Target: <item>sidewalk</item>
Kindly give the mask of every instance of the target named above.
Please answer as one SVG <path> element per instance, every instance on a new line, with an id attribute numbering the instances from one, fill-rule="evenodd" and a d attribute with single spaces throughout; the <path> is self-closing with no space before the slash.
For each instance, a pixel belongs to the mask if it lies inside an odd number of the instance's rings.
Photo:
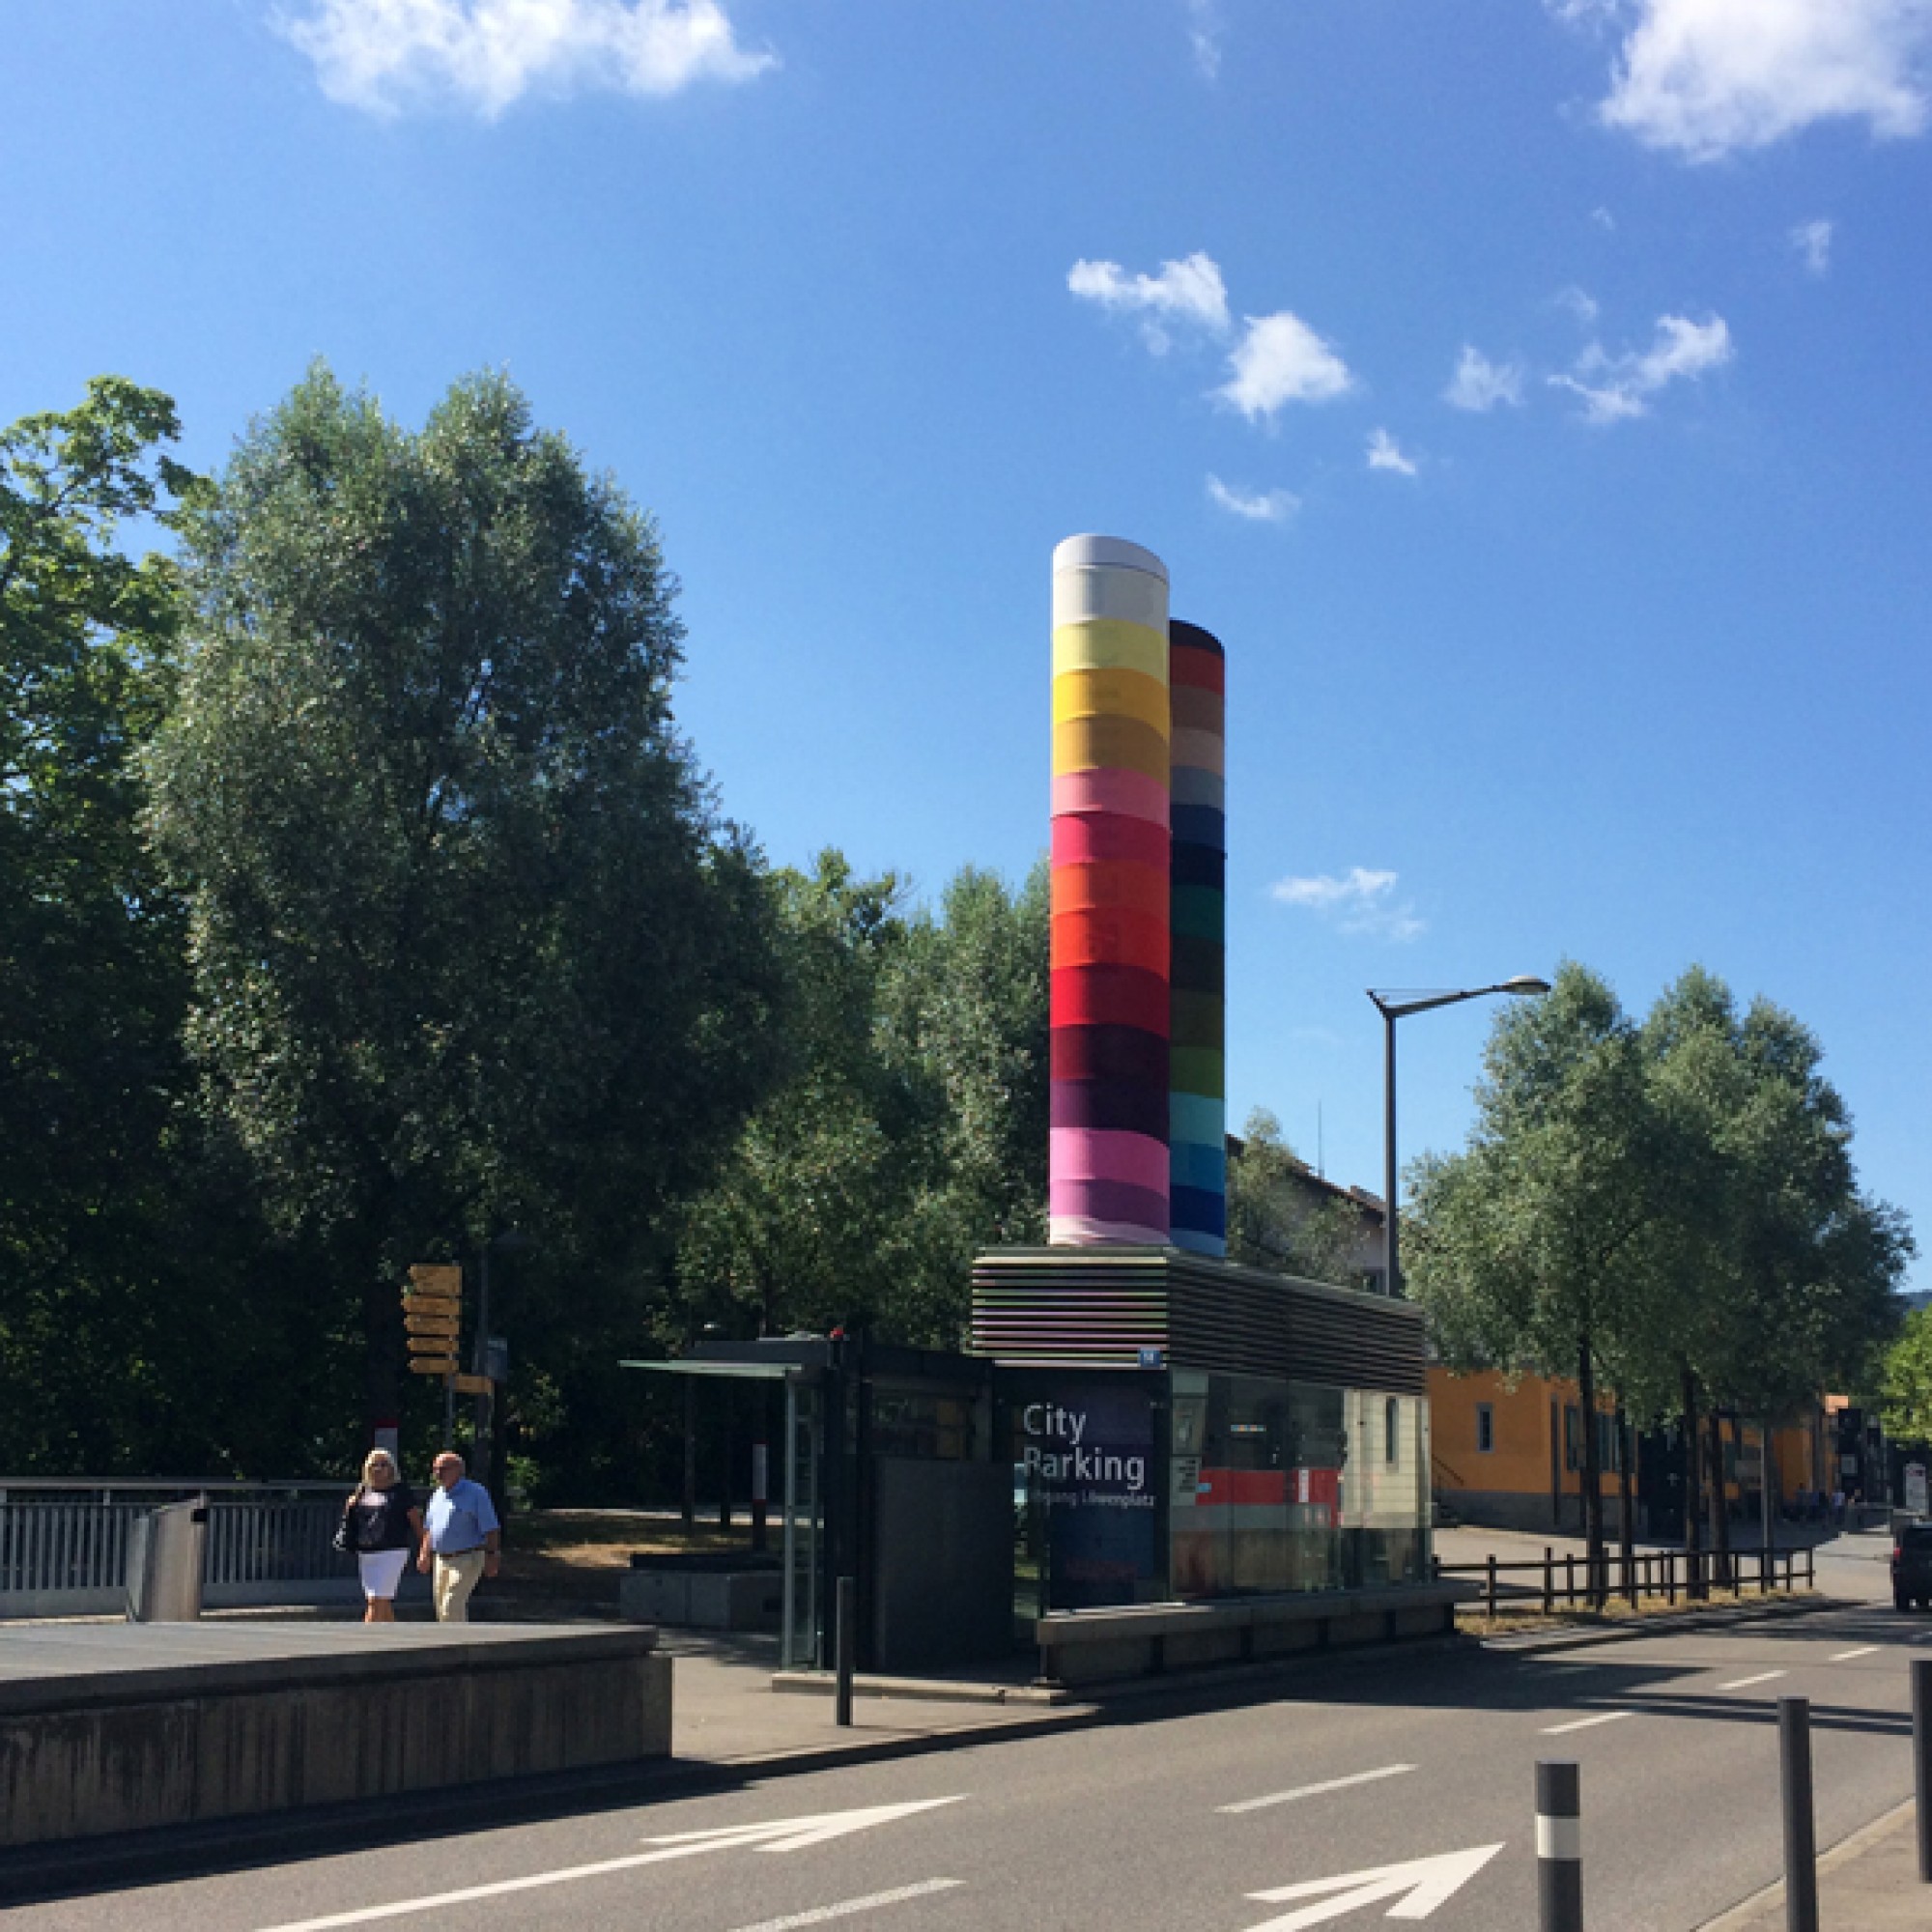
<path id="1" fill-rule="evenodd" d="M 1822 1925 L 1835 1932 L 1922 1932 L 1932 1920 L 1932 1887 L 1918 1883 L 1914 1805 L 1909 1802 L 1824 1854 L 1819 1861 L 1819 1915 Z M 1781 1882 L 1708 1924 L 1702 1932 L 1784 1932 L 1787 1913 Z"/>
<path id="2" fill-rule="evenodd" d="M 666 1630 L 659 1646 L 674 1659 L 673 1758 L 686 1764 L 733 1768 L 789 1765 L 858 1755 L 871 1756 L 1069 1727 L 1092 1719 L 1094 1705 L 1013 1696 L 1012 1688 L 988 1680 L 983 1695 L 966 1694 L 966 1686 L 934 1684 L 935 1695 L 919 1696 L 913 1683 L 895 1684 L 890 1696 L 867 1692 L 862 1678 L 850 1728 L 837 1726 L 833 1695 L 774 1690 L 778 1641 L 767 1635 L 712 1635 Z"/>

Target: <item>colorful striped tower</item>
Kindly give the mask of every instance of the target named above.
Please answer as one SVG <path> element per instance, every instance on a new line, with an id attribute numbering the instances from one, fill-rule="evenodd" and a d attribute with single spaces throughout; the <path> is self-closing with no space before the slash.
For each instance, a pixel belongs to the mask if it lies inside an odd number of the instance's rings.
<path id="1" fill-rule="evenodd" d="M 1052 813 L 1050 1239 L 1054 1244 L 1167 1243 L 1169 1236 L 1169 692 L 1168 581 L 1164 566 L 1150 552 L 1119 539 L 1087 534 L 1066 539 L 1055 551 L 1053 586 L 1054 749 Z"/>
<path id="2" fill-rule="evenodd" d="M 1222 644 L 1205 629 L 1179 620 L 1170 624 L 1171 742 L 1171 1240 L 1175 1246 L 1218 1258 L 1226 1254 L 1225 901 L 1225 661 Z"/>

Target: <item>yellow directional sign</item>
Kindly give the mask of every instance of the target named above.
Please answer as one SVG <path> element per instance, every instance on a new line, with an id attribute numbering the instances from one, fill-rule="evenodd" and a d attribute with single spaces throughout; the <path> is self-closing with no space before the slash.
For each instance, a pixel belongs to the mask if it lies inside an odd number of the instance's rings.
<path id="1" fill-rule="evenodd" d="M 450 1337 L 412 1335 L 408 1339 L 408 1350 L 412 1356 L 435 1355 L 453 1355 L 456 1351 Z"/>
<path id="2" fill-rule="evenodd" d="M 492 1393 L 494 1385 L 489 1377 L 468 1374 L 457 1374 L 453 1378 L 455 1392 L 462 1395 L 482 1395 Z"/>
<path id="3" fill-rule="evenodd" d="M 420 1375 L 441 1377 L 451 1376 L 455 1371 L 456 1365 L 453 1357 L 425 1358 L 419 1357 L 411 1360 L 408 1365 L 411 1372 Z"/>
<path id="4" fill-rule="evenodd" d="M 412 1293 L 460 1299 L 462 1291 L 462 1268 L 456 1264 L 416 1264 L 409 1269 L 410 1290 Z"/>
<path id="5" fill-rule="evenodd" d="M 460 1334 L 460 1319 L 453 1314 L 419 1313 L 413 1305 L 406 1305 L 405 1326 L 411 1335 L 438 1335 L 455 1337 Z"/>

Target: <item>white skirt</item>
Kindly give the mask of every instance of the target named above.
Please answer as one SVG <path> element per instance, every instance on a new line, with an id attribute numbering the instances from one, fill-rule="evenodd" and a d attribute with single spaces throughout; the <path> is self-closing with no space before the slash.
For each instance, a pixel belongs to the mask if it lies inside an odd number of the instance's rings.
<path id="1" fill-rule="evenodd" d="M 410 1552 L 407 1548 L 357 1553 L 362 1586 L 366 1597 L 372 1600 L 391 1600 L 395 1597 Z"/>

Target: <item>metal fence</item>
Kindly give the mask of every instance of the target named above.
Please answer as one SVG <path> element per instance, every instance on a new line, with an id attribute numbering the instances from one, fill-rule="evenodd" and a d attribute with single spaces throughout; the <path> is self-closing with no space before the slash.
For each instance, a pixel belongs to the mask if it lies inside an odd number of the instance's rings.
<path id="1" fill-rule="evenodd" d="M 1713 1588 L 1765 1594 L 1815 1588 L 1815 1561 L 1812 1549 L 1744 1548 L 1723 1552 L 1635 1551 L 1626 1558 L 1620 1550 L 1606 1550 L 1593 1572 L 1587 1558 L 1567 1552 L 1559 1557 L 1547 1546 L 1540 1561 L 1498 1561 L 1493 1555 L 1482 1562 L 1435 1565 L 1437 1577 L 1467 1577 L 1483 1582 L 1483 1604 L 1492 1620 L 1501 1608 L 1552 1614 L 1558 1605 L 1601 1607 L 1613 1596 L 1634 1604 L 1645 1599 L 1660 1599 L 1670 1605 L 1706 1596 Z"/>
<path id="2" fill-rule="evenodd" d="M 349 1486 L 312 1483 L 270 1485 L 217 1483 L 0 1481 L 0 1618 L 117 1613 L 125 1607 L 129 1545 L 133 1521 L 164 1503 L 206 1496 L 210 1509 L 203 1602 L 210 1607 L 355 1602 L 360 1596 L 354 1567 L 332 1549 L 331 1540 Z"/>

